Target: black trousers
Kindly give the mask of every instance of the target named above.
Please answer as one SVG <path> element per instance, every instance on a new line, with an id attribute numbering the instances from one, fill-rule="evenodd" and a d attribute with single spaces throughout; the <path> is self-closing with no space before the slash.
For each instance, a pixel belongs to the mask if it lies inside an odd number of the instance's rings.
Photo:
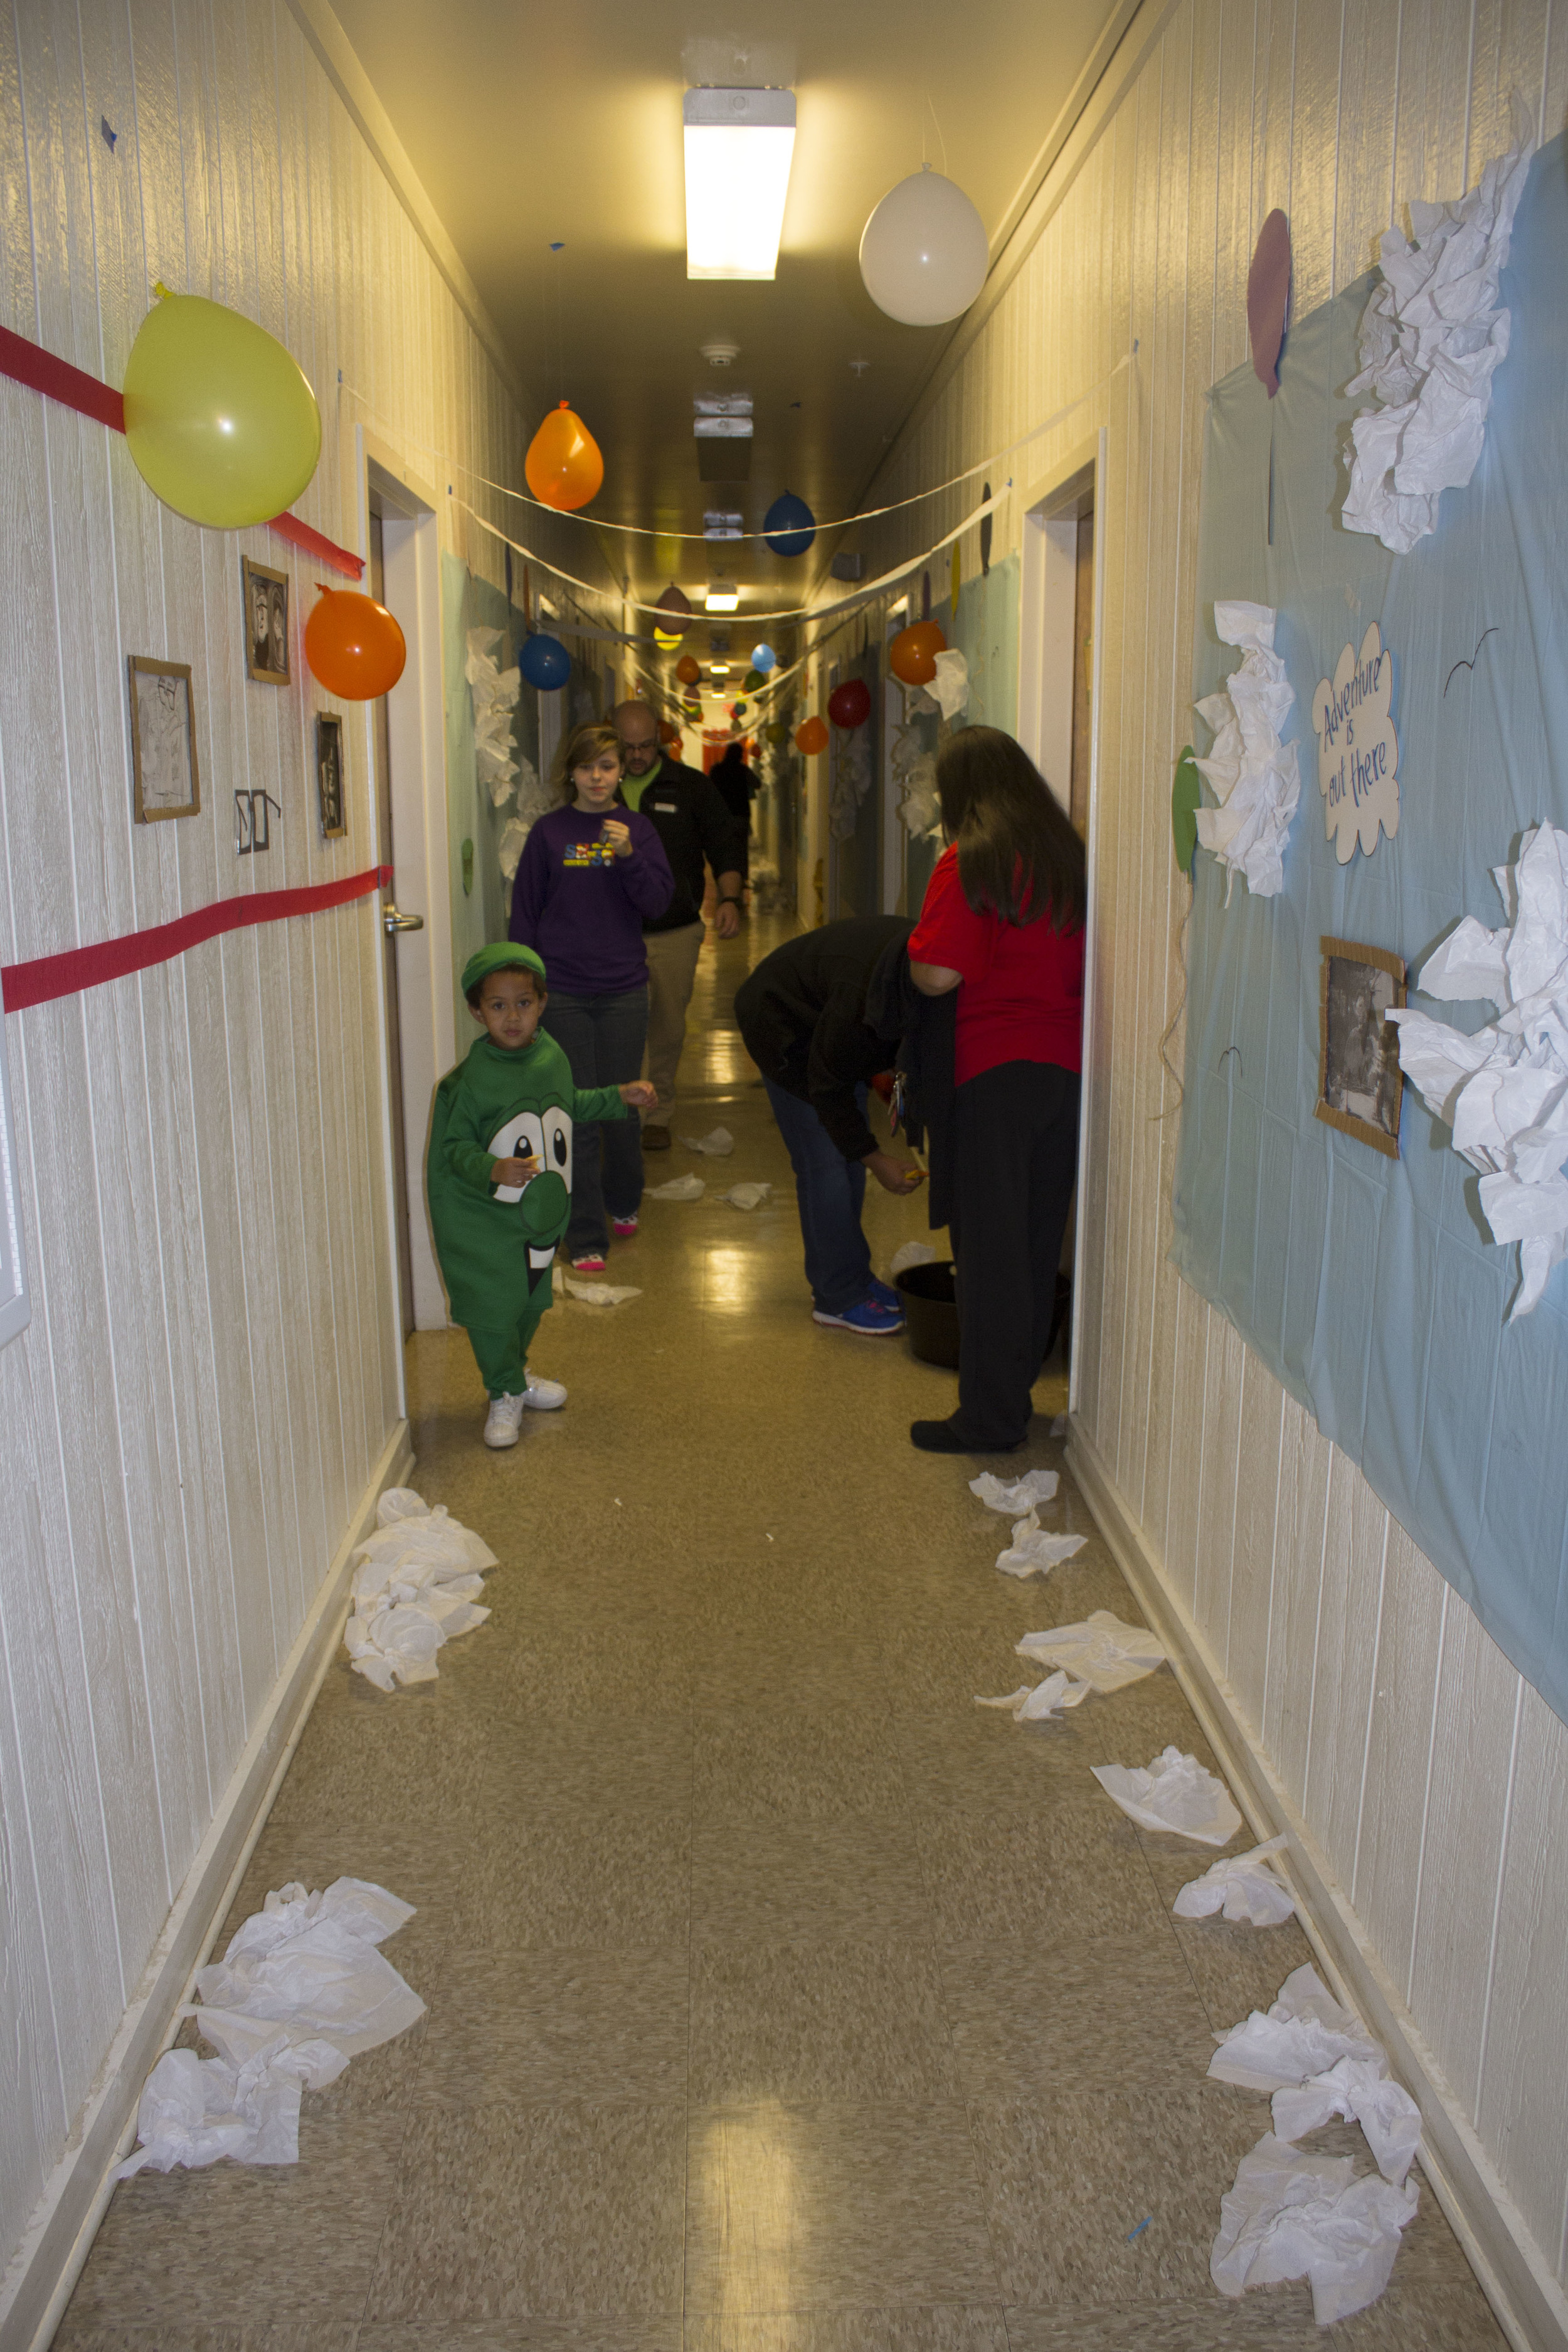
<path id="1" fill-rule="evenodd" d="M 953 1200 L 950 1229 L 956 1264 L 961 1331 L 957 1432 L 976 1448 L 1011 1446 L 1026 1437 L 1032 1411 L 1031 1390 L 1043 1363 L 1053 1317 L 1056 1276 L 1076 1172 L 1080 1082 L 1079 1074 L 1051 1064 L 1015 1061 L 990 1069 L 956 1087 Z"/>

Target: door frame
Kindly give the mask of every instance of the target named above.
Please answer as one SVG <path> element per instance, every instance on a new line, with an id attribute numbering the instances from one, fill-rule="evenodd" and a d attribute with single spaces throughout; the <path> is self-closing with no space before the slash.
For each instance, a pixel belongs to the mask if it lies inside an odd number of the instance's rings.
<path id="1" fill-rule="evenodd" d="M 1097 1094 L 1098 895 L 1108 432 L 1103 425 L 1028 488 L 1024 499 L 1020 604 L 1018 737 L 1064 810 L 1070 810 L 1078 520 L 1091 501 L 1094 519 L 1094 584 L 1088 814 L 1082 1091 L 1080 1099 L 1068 1399 L 1069 1416 L 1079 1409 L 1082 1337 L 1089 1141 Z"/>
<path id="2" fill-rule="evenodd" d="M 353 428 L 354 509 L 360 552 L 369 562 L 371 488 L 381 501 L 385 600 L 404 630 L 409 655 L 402 676 L 387 698 L 395 885 L 400 909 L 423 917 L 423 929 L 396 938 L 404 1134 L 393 1136 L 389 1089 L 381 1079 L 390 1310 L 396 1320 L 399 1284 L 394 1151 L 402 1151 L 407 1192 L 415 1329 L 446 1329 L 449 1318 L 426 1207 L 424 1160 L 435 1085 L 458 1058 L 451 961 L 450 855 L 445 764 L 438 515 L 435 490 L 381 437 L 358 424 Z M 390 1049 L 384 961 L 376 959 L 377 1019 L 383 1074 Z M 372 839 L 375 824 L 374 716 L 368 704 L 363 712 Z M 400 1399 L 405 1412 L 401 1323 L 395 1335 Z"/>

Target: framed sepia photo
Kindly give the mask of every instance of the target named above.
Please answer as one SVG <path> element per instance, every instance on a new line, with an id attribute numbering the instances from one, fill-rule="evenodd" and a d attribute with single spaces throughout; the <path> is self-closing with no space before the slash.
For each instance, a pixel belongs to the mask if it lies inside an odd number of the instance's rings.
<path id="1" fill-rule="evenodd" d="M 316 720 L 316 766 L 321 828 L 324 837 L 332 838 L 345 836 L 348 831 L 344 789 L 342 717 L 330 714 L 318 714 Z"/>
<path id="2" fill-rule="evenodd" d="M 283 686 L 289 684 L 289 576 L 242 557 L 242 569 L 247 678 L 260 682 Z"/>
<path id="3" fill-rule="evenodd" d="M 199 775 L 195 737 L 191 667 L 133 655 L 128 658 L 135 817 L 138 822 L 153 822 L 200 813 Z"/>
<path id="4" fill-rule="evenodd" d="M 1320 1087 L 1315 1117 L 1391 1157 L 1398 1157 L 1402 1084 L 1396 1027 L 1387 1020 L 1388 1012 L 1405 1003 L 1405 965 L 1401 958 L 1381 949 L 1324 937 L 1321 941 Z"/>

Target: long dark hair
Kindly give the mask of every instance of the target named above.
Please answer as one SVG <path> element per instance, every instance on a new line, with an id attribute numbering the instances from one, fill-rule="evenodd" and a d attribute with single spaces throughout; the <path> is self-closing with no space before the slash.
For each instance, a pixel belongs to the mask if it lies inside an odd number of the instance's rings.
<path id="1" fill-rule="evenodd" d="M 974 912 L 994 912 L 1017 928 L 1048 915 L 1058 931 L 1081 927 L 1088 908 L 1084 848 L 1044 778 L 1015 739 L 997 729 L 977 724 L 957 732 L 938 758 L 937 785 L 944 830 L 957 846 L 960 880 L 968 904 Z"/>

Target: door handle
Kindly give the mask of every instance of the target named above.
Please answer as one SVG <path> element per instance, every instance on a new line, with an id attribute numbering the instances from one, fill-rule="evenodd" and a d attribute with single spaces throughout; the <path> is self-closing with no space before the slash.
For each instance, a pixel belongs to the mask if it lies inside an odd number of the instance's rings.
<path id="1" fill-rule="evenodd" d="M 402 913 L 394 903 L 386 903 L 382 911 L 384 931 L 390 937 L 401 932 L 416 931 L 424 927 L 424 919 L 420 915 Z"/>

